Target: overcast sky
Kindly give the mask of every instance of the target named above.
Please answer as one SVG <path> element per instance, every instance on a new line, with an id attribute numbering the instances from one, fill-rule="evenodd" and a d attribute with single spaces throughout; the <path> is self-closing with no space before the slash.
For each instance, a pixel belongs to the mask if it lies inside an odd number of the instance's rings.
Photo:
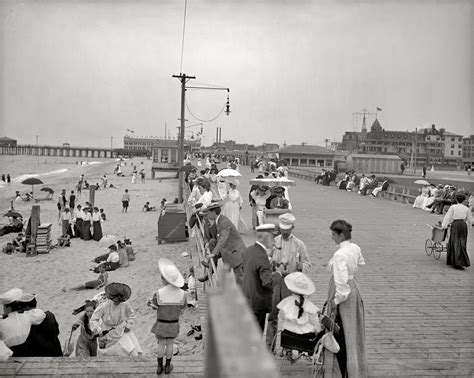
<path id="1" fill-rule="evenodd" d="M 73 145 L 110 146 L 111 136 L 115 147 L 123 147 L 123 137 L 128 129 L 134 130 L 136 136 L 165 136 L 165 123 L 170 136 L 176 137 L 180 107 L 180 83 L 172 75 L 182 72 L 197 77 L 187 84 L 197 86 L 205 84 L 230 88 L 231 113 L 204 124 L 204 145 L 210 145 L 215 138 L 216 127 L 222 127 L 222 139 L 250 143 L 324 144 L 325 138 L 340 141 L 344 131 L 359 129 L 352 114 L 365 108 L 372 112 L 381 107 L 378 118 L 384 129 L 411 130 L 432 125 L 463 135 L 474 134 L 474 97 L 473 6 L 470 1 L 358 1 L 188 0 L 182 69 L 180 64 L 185 0 L 161 1 L 20 1 L 0 0 L 0 135 L 18 139 L 20 143 L 34 144 L 38 135 L 39 144 L 58 144 L 67 142 Z M 224 107 L 226 91 L 191 90 L 187 91 L 186 117 L 189 125 L 214 118 Z M 199 127 L 189 127 L 187 136 L 199 131 Z"/>

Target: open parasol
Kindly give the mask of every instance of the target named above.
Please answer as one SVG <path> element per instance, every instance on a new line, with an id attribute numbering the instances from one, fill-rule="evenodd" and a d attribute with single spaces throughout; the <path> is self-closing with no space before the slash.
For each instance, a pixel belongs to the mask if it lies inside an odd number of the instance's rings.
<path id="1" fill-rule="evenodd" d="M 284 178 L 265 178 L 263 179 L 253 179 L 248 182 L 252 185 L 256 185 L 272 187 L 283 186 L 281 187 L 295 186 L 297 186 L 296 185 L 295 181 Z"/>
<path id="2" fill-rule="evenodd" d="M 102 248 L 107 248 L 112 245 L 116 243 L 119 239 L 120 240 L 117 236 L 111 235 L 104 235 L 99 241 L 99 247 Z"/>
<path id="3" fill-rule="evenodd" d="M 22 215 L 19 213 L 15 211 L 9 210 L 8 212 L 4 214 L 5 217 L 20 218 L 22 218 Z"/>
<path id="4" fill-rule="evenodd" d="M 21 183 L 27 185 L 32 185 L 32 194 L 34 191 L 34 185 L 45 184 L 39 179 L 34 177 L 30 177 L 22 181 Z"/>
<path id="5" fill-rule="evenodd" d="M 427 186 L 431 184 L 425 180 L 420 179 L 418 180 L 417 180 L 413 183 L 416 184 L 421 185 L 425 185 Z"/>
<path id="6" fill-rule="evenodd" d="M 47 192 L 51 194 L 55 193 L 53 192 L 55 191 L 51 188 L 47 187 L 44 187 L 39 190 L 46 192 Z"/>
<path id="7" fill-rule="evenodd" d="M 235 178 L 236 177 L 240 177 L 241 175 L 238 171 L 234 169 L 226 168 L 227 169 L 223 169 L 217 173 L 216 177 L 224 177 L 226 178 L 231 177 Z"/>

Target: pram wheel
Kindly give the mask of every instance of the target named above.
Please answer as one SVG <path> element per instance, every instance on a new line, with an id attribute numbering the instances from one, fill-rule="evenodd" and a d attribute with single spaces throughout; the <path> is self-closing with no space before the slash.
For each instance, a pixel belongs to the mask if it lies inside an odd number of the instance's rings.
<path id="1" fill-rule="evenodd" d="M 438 243 L 434 243 L 432 250 L 434 259 L 439 260 L 441 255 L 441 253 L 444 249 L 443 245 L 442 244 L 437 242 Z"/>
<path id="2" fill-rule="evenodd" d="M 432 240 L 431 239 L 427 239 L 425 242 L 425 251 L 428 256 L 429 256 L 433 253 L 433 249 L 435 248 Z"/>

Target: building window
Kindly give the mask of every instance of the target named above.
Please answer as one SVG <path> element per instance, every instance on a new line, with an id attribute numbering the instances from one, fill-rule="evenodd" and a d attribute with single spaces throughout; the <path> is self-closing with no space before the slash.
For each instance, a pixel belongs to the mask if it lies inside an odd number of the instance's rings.
<path id="1" fill-rule="evenodd" d="M 296 159 L 292 158 L 291 161 L 291 166 L 298 166 L 298 159 Z"/>
<path id="2" fill-rule="evenodd" d="M 462 148 L 462 145 L 460 144 L 459 143 L 458 148 Z"/>
<path id="3" fill-rule="evenodd" d="M 317 166 L 323 167 L 324 165 L 324 160 L 317 160 Z"/>
<path id="4" fill-rule="evenodd" d="M 458 156 L 461 156 L 461 151 L 458 151 Z"/>
<path id="5" fill-rule="evenodd" d="M 334 165 L 333 164 L 332 160 L 325 160 L 325 163 L 326 167 L 330 166 Z"/>
<path id="6" fill-rule="evenodd" d="M 306 166 L 307 164 L 307 159 L 300 159 L 300 166 Z"/>
<path id="7" fill-rule="evenodd" d="M 451 151 L 451 156 L 455 155 L 454 154 L 454 151 Z"/>
<path id="8" fill-rule="evenodd" d="M 309 159 L 309 165 L 311 166 L 315 166 L 316 164 L 316 160 L 314 159 Z"/>

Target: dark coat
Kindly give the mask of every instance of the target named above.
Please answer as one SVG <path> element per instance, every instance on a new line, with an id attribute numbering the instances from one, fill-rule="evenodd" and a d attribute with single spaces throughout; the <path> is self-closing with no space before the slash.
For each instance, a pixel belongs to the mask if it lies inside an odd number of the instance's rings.
<path id="1" fill-rule="evenodd" d="M 9 347 L 13 352 L 13 357 L 54 357 L 63 356 L 61 345 L 58 338 L 59 332 L 59 327 L 54 315 L 50 311 L 45 311 L 46 316 L 42 323 L 32 326 L 28 337 L 24 343 L 20 345 Z"/>
<path id="2" fill-rule="evenodd" d="M 217 236 L 217 243 L 212 253 L 218 257 L 222 257 L 223 262 L 233 268 L 237 267 L 243 263 L 243 254 L 246 248 L 242 238 L 235 226 L 230 219 L 223 215 L 220 215 L 216 222 Z"/>
<path id="3" fill-rule="evenodd" d="M 280 273 L 272 273 L 272 268 L 265 250 L 263 247 L 256 243 L 246 249 L 243 259 L 244 273 L 244 278 L 243 291 L 248 300 L 249 305 L 254 313 L 268 313 L 271 311 L 272 303 L 272 295 L 274 282 L 278 278 L 273 274 L 277 275 Z"/>

